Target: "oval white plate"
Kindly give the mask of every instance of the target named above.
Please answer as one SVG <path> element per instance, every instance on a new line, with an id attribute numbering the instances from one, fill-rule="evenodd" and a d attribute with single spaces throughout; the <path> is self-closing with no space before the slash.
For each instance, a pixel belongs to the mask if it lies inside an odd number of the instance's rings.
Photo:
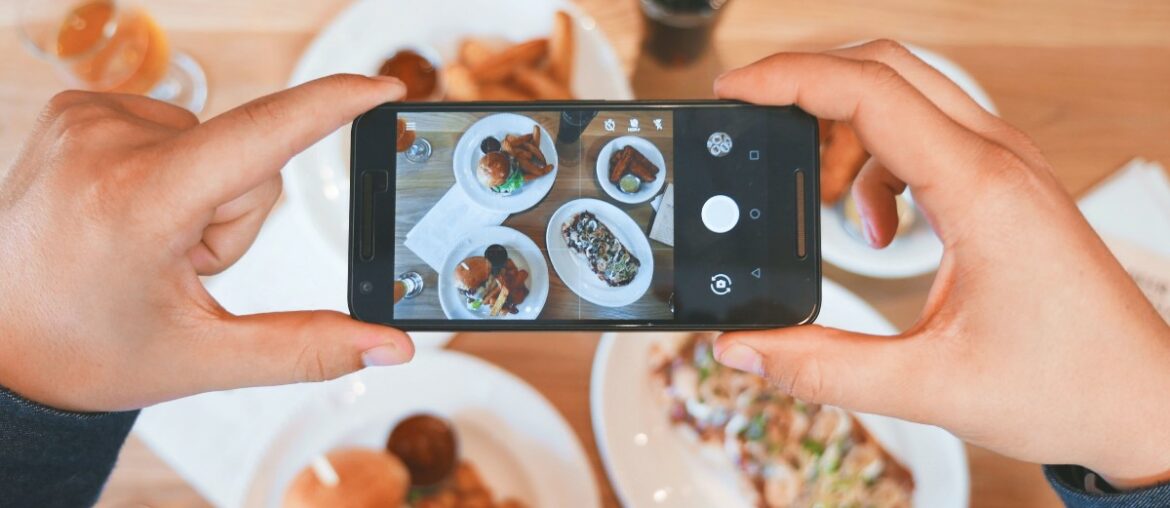
<path id="1" fill-rule="evenodd" d="M 480 182 L 476 176 L 479 160 L 485 154 L 480 148 L 481 141 L 489 135 L 502 142 L 507 134 L 522 135 L 530 133 L 538 123 L 529 117 L 512 113 L 501 113 L 487 116 L 475 122 L 465 131 L 456 144 L 453 153 L 453 170 L 458 184 L 472 201 L 486 209 L 509 213 L 521 212 L 536 205 L 551 189 L 559 169 L 557 153 L 553 140 L 544 126 L 540 126 L 541 134 L 539 146 L 549 164 L 554 165 L 551 173 L 528 182 L 519 190 L 510 194 L 495 193 Z"/>
<path id="2" fill-rule="evenodd" d="M 246 507 L 279 508 L 288 483 L 315 455 L 343 446 L 360 446 L 381 449 L 392 427 L 406 416 L 422 412 L 440 415 L 453 422 L 458 436 L 461 456 L 473 462 L 496 498 L 514 497 L 529 506 L 568 506 L 595 507 L 600 505 L 596 484 L 584 450 L 564 418 L 533 388 L 501 369 L 469 355 L 448 351 L 436 351 L 398 367 L 366 370 L 328 383 L 320 403 L 309 405 L 280 432 L 258 467 L 247 497 Z"/>
<path id="3" fill-rule="evenodd" d="M 851 272 L 877 278 L 894 278 L 911 277 L 928 273 L 938 268 L 943 252 L 942 244 L 919 211 L 917 221 L 910 231 L 900 236 L 884 249 L 874 249 L 868 246 L 864 240 L 850 233 L 839 206 L 823 206 L 821 208 L 821 252 L 824 260 Z M 916 46 L 906 45 L 910 51 L 954 82 L 978 104 L 995 115 L 997 110 L 990 98 L 974 78 L 954 62 L 938 54 Z"/>
<path id="4" fill-rule="evenodd" d="M 644 138 L 636 136 L 621 136 L 610 141 L 600 150 L 596 163 L 596 171 L 598 180 L 601 187 L 609 196 L 618 201 L 631 204 L 644 202 L 649 200 L 659 193 L 665 182 L 667 175 L 667 170 L 663 155 L 659 148 L 652 142 Z M 609 161 L 612 153 L 627 146 L 632 146 L 640 152 L 652 163 L 656 165 L 659 169 L 656 179 L 647 185 L 643 185 L 638 192 L 630 194 L 621 191 L 617 185 L 609 181 L 610 166 Z"/>
<path id="5" fill-rule="evenodd" d="M 586 198 L 570 201 L 559 208 L 550 218 L 546 233 L 546 245 L 550 261 L 562 281 L 579 296 L 593 303 L 607 307 L 617 307 L 631 304 L 639 299 L 648 289 L 652 280 L 654 267 L 653 252 L 645 235 L 630 216 L 613 205 L 599 200 Z M 633 281 L 622 287 L 611 287 L 597 277 L 582 258 L 569 249 L 561 233 L 561 228 L 573 215 L 583 211 L 591 211 L 642 264 Z"/>
<path id="6" fill-rule="evenodd" d="M 320 32 L 302 56 L 289 81 L 291 86 L 334 73 L 372 74 L 397 49 L 426 47 L 434 49 L 442 61 L 454 61 L 460 38 L 471 36 L 517 41 L 550 34 L 554 12 L 558 10 L 569 12 L 574 20 L 576 56 L 573 72 L 572 91 L 581 99 L 629 100 L 634 97 L 625 73 L 614 51 L 594 21 L 572 3 L 565 0 L 501 0 L 486 8 L 481 0 L 436 0 L 427 3 L 425 9 L 410 0 L 362 0 L 353 3 Z M 349 129 L 347 125 L 292 159 L 284 172 L 289 206 L 300 209 L 319 237 L 340 260 L 348 257 L 349 184 Z"/>
<path id="7" fill-rule="evenodd" d="M 738 486 L 738 474 L 729 460 L 724 468 L 718 465 L 723 458 L 698 454 L 695 445 L 673 428 L 650 379 L 651 347 L 656 341 L 675 340 L 679 334 L 610 333 L 605 335 L 596 353 L 591 378 L 591 410 L 595 437 L 608 475 L 623 506 L 630 508 L 669 506 L 674 507 L 701 507 L 750 508 L 749 501 Z M 959 440 L 939 428 L 874 415 L 858 414 L 861 421 L 889 451 L 912 471 L 915 481 L 914 506 L 938 508 L 967 508 L 969 476 L 964 448 Z M 893 334 L 893 327 L 868 305 L 835 283 L 824 280 L 822 309 L 818 324 L 875 334 Z"/>
<path id="8" fill-rule="evenodd" d="M 439 292 L 440 302 L 445 315 L 449 319 L 537 319 L 545 304 L 549 288 L 548 268 L 543 255 L 537 245 L 528 237 L 516 230 L 500 226 L 476 230 L 455 244 L 445 260 L 439 275 Z M 509 314 L 494 318 L 486 314 L 468 309 L 459 293 L 454 278 L 454 271 L 458 263 L 470 256 L 482 256 L 485 249 L 492 244 L 499 244 L 505 247 L 510 257 L 519 269 L 528 271 L 529 277 L 526 283 L 530 292 L 518 308 L 518 314 Z"/>

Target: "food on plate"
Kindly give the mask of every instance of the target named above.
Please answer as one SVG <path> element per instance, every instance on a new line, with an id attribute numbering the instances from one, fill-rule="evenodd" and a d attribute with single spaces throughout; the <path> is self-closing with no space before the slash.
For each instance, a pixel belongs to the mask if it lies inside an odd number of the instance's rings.
<path id="1" fill-rule="evenodd" d="M 473 37 L 461 41 L 457 52 L 458 61 L 445 68 L 444 78 L 448 100 L 461 101 L 481 100 L 502 101 L 552 100 L 571 99 L 571 72 L 574 57 L 573 26 L 571 17 L 566 12 L 557 12 L 554 18 L 552 32 L 548 38 L 538 38 L 514 44 L 502 46 L 486 39 Z"/>
<path id="2" fill-rule="evenodd" d="M 566 87 L 559 83 L 548 73 L 526 68 L 519 68 L 512 75 L 518 90 L 530 96 L 545 100 L 566 100 L 571 99 L 572 95 Z"/>
<path id="3" fill-rule="evenodd" d="M 504 194 L 509 194 L 518 190 L 523 186 L 524 180 L 523 174 L 513 163 L 512 157 L 507 153 L 499 151 L 485 153 L 479 160 L 476 172 L 477 179 L 480 183 L 494 192 Z"/>
<path id="4" fill-rule="evenodd" d="M 565 11 L 558 11 L 555 15 L 552 35 L 550 36 L 549 51 L 549 73 L 553 79 L 567 89 L 570 83 L 572 62 L 575 50 L 571 18 Z"/>
<path id="5" fill-rule="evenodd" d="M 438 87 L 438 71 L 430 60 L 412 50 L 401 50 L 383 63 L 378 70 L 378 75 L 395 77 L 402 81 L 406 88 L 405 100 L 411 101 L 424 100 L 433 97 Z"/>
<path id="6" fill-rule="evenodd" d="M 698 439 L 700 444 L 721 451 L 737 469 L 750 487 L 747 491 L 760 507 L 864 506 L 878 508 L 910 507 L 914 483 L 910 472 L 883 448 L 850 413 L 835 407 L 812 404 L 795 399 L 774 388 L 763 378 L 722 366 L 713 357 L 713 335 L 697 334 L 681 342 L 675 350 L 658 350 L 658 359 L 652 366 L 652 377 L 662 390 L 669 417 L 678 429 Z"/>
<path id="7" fill-rule="evenodd" d="M 481 141 L 480 148 L 484 153 L 479 162 L 476 173 L 480 183 L 497 193 L 508 195 L 521 189 L 525 183 L 548 174 L 555 168 L 546 159 L 539 145 L 541 140 L 541 128 L 535 124 L 531 133 L 521 135 L 507 134 L 502 142 L 490 136 Z"/>
<path id="8" fill-rule="evenodd" d="M 502 146 L 498 139 L 488 136 L 481 142 L 480 147 L 481 151 L 485 153 L 496 152 L 501 150 Z"/>
<path id="9" fill-rule="evenodd" d="M 399 152 L 403 152 L 410 148 L 410 146 L 415 142 L 415 131 L 407 129 L 407 123 L 405 119 L 401 117 L 397 118 L 396 151 Z"/>
<path id="10" fill-rule="evenodd" d="M 313 467 L 307 467 L 298 473 L 287 490 L 283 503 L 284 508 L 371 508 L 387 506 L 399 506 L 406 502 L 410 486 L 410 475 L 403 463 L 395 456 L 375 450 L 355 448 L 333 450 L 324 457 L 336 476 L 336 483 L 322 480 Z"/>
<path id="11" fill-rule="evenodd" d="M 572 216 L 561 228 L 562 235 L 569 249 L 581 258 L 597 277 L 611 287 L 625 286 L 634 280 L 641 266 L 640 262 L 633 254 L 596 215 L 588 211 L 582 211 Z"/>
<path id="12" fill-rule="evenodd" d="M 821 191 L 822 201 L 827 204 L 834 204 L 846 193 L 869 156 L 853 129 L 845 122 L 819 120 L 819 128 L 821 147 Z"/>
<path id="13" fill-rule="evenodd" d="M 454 272 L 456 287 L 469 310 L 485 313 L 492 317 L 510 314 L 517 314 L 519 310 L 518 306 L 528 297 L 529 290 L 526 284 L 529 276 L 528 271 L 519 269 L 511 259 L 506 257 L 506 251 L 502 262 L 492 263 L 487 256 L 473 256 L 460 261 L 456 266 Z M 488 247 L 489 251 L 493 249 L 494 245 Z"/>
<path id="14" fill-rule="evenodd" d="M 637 192 L 643 182 L 652 182 L 657 179 L 660 168 L 650 161 L 639 151 L 631 146 L 627 146 L 615 151 L 610 156 L 609 162 L 610 166 L 609 179 L 611 183 L 619 185 L 619 189 L 627 193 Z M 632 175 L 636 180 L 628 179 Z M 630 187 L 634 190 L 625 190 Z"/>
<path id="15" fill-rule="evenodd" d="M 489 55 L 480 63 L 471 67 L 472 76 L 478 83 L 494 83 L 503 81 L 510 77 L 512 73 L 521 68 L 534 66 L 547 56 L 548 48 L 548 39 L 539 38 L 513 45 Z"/>
<path id="16" fill-rule="evenodd" d="M 284 503 L 285 508 L 380 508 L 384 507 L 439 508 L 525 508 L 525 504 L 509 497 L 497 502 L 491 490 L 472 463 L 457 456 L 455 428 L 443 419 L 432 415 L 420 414 L 406 417 L 391 430 L 386 450 L 355 448 L 338 449 L 327 454 L 323 465 L 308 466 L 298 474 L 286 492 Z M 325 476 L 335 472 L 334 481 L 321 480 L 320 466 L 326 468 Z"/>
<path id="17" fill-rule="evenodd" d="M 410 484 L 415 487 L 422 487 L 434 485 L 449 477 L 455 468 L 457 459 L 457 442 L 453 428 L 443 419 L 428 414 L 420 414 L 406 418 L 396 425 L 389 436 L 386 447 L 387 451 L 401 459 L 410 474 Z"/>

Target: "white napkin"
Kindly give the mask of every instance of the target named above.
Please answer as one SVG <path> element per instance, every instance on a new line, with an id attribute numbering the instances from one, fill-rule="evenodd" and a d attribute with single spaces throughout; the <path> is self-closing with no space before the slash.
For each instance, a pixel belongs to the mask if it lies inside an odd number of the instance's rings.
<path id="1" fill-rule="evenodd" d="M 1117 237 L 1170 257 L 1170 179 L 1162 166 L 1156 162 L 1135 158 L 1080 199 L 1079 205 L 1082 212 L 1099 234 L 1106 237 Z"/>
<path id="2" fill-rule="evenodd" d="M 459 186 L 455 185 L 439 200 L 407 234 L 404 244 L 437 272 L 441 270 L 441 266 L 452 246 L 461 238 L 470 232 L 487 226 L 498 226 L 508 217 L 508 213 L 488 210 L 473 202 Z"/>

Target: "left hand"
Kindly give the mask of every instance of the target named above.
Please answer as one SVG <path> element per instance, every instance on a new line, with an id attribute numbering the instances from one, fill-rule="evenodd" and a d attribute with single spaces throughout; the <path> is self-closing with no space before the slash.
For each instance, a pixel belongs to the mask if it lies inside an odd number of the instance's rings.
<path id="1" fill-rule="evenodd" d="M 281 190 L 280 170 L 293 155 L 377 104 L 402 98 L 404 87 L 395 80 L 337 74 L 248 103 L 202 124 L 188 111 L 144 97 L 69 91 L 53 97 L 15 163 L 0 175 L 0 345 L 0 384 L 27 398 L 62 409 L 87 411 L 126 410 L 201 392 L 247 386 L 325 380 L 371 365 L 397 364 L 411 359 L 414 347 L 404 332 L 355 321 L 340 312 L 296 312 L 236 316 L 224 310 L 207 292 L 198 276 L 218 273 L 237 261 L 252 243 Z"/>

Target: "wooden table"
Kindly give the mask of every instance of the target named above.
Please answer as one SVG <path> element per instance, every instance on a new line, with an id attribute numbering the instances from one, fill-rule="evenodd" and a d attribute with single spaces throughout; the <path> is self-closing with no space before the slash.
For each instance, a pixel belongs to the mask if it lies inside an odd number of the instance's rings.
<path id="1" fill-rule="evenodd" d="M 1170 3 L 1159 0 L 991 0 L 980 2 L 961 0 L 733 0 L 715 36 L 714 51 L 684 71 L 665 69 L 638 54 L 641 25 L 634 0 L 579 0 L 581 7 L 593 16 L 614 45 L 640 97 L 708 97 L 710 80 L 723 70 L 750 62 L 777 50 L 827 48 L 862 39 L 888 37 L 918 44 L 947 56 L 966 68 L 986 88 L 1005 118 L 1031 135 L 1053 164 L 1059 178 L 1070 192 L 1078 195 L 1135 155 L 1170 163 Z M 314 34 L 347 4 L 348 0 L 209 0 L 201 2 L 155 0 L 148 3 L 177 46 L 186 49 L 203 63 L 212 85 L 206 117 L 251 98 L 282 88 L 299 56 Z M 475 334 L 457 337 L 450 346 L 490 360 L 530 382 L 562 411 L 589 451 L 608 506 L 616 505 L 597 456 L 589 419 L 588 378 L 597 334 L 568 334 L 557 336 Z M 0 160 L 11 160 L 45 100 L 61 87 L 49 68 L 20 49 L 12 26 L 13 9 L 0 9 L 0 109 Z M 206 503 L 140 443 L 131 437 L 103 498 L 102 506 L 199 506 Z M 1060 506 L 1035 467 L 968 447 L 972 477 L 972 507 Z M 930 276 L 896 281 L 872 280 L 826 266 L 826 275 L 861 295 L 900 328 L 912 325 L 929 289 Z"/>
<path id="2" fill-rule="evenodd" d="M 579 199 L 601 200 L 613 208 L 590 207 L 631 250 L 638 231 L 648 236 L 655 213 L 648 200 L 641 203 L 621 203 L 607 194 L 596 175 L 596 163 L 604 147 L 622 135 L 627 129 L 606 130 L 607 119 L 626 127 L 635 116 L 647 128 L 639 133 L 662 153 L 666 169 L 660 176 L 669 184 L 673 174 L 673 126 L 671 117 L 662 118 L 661 129 L 652 127 L 652 114 L 602 110 L 574 143 L 556 141 L 560 127 L 560 111 L 537 111 L 523 113 L 541 126 L 557 155 L 556 174 L 538 178 L 525 185 L 515 196 L 494 196 L 473 183 L 473 191 L 492 206 L 507 207 L 515 200 L 528 198 L 527 193 L 538 193 L 541 185 L 549 185 L 547 194 L 531 209 L 511 209 L 501 225 L 515 230 L 532 240 L 541 251 L 548 252 L 547 275 L 533 273 L 534 259 L 519 261 L 533 276 L 527 287 L 536 294 L 536 284 L 547 284 L 547 298 L 541 310 L 523 310 L 520 315 L 552 320 L 603 319 L 672 319 L 669 303 L 674 279 L 674 253 L 671 247 L 651 238 L 648 251 L 634 253 L 648 265 L 652 262 L 649 285 L 639 297 L 631 294 L 638 281 L 611 290 L 590 271 L 572 260 L 563 243 L 551 249 L 546 243 L 546 233 L 556 212 L 564 205 Z M 415 229 L 452 188 L 461 186 L 452 170 L 456 146 L 475 123 L 488 115 L 484 113 L 406 113 L 401 116 L 414 125 L 416 135 L 432 145 L 432 155 L 423 163 L 410 162 L 404 153 L 397 154 L 395 218 L 395 274 L 414 270 L 422 276 L 426 287 L 439 288 L 440 267 L 430 266 L 406 242 L 408 234 L 433 235 L 466 219 L 461 213 L 454 224 L 443 220 L 440 227 Z M 393 309 L 397 319 L 446 319 L 439 297 L 440 291 L 426 291 L 412 299 L 399 302 Z M 456 169 L 474 183 L 480 139 L 475 139 L 465 153 L 472 154 L 454 162 Z M 586 288 L 601 301 L 614 298 L 611 293 L 628 294 L 633 301 L 622 305 L 604 306 L 579 296 L 574 288 Z M 472 244 L 458 243 L 461 256 L 482 256 L 485 246 L 502 240 L 485 239 Z M 519 254 L 519 243 L 504 243 L 513 258 Z M 629 224 L 622 230 L 619 221 Z"/>

